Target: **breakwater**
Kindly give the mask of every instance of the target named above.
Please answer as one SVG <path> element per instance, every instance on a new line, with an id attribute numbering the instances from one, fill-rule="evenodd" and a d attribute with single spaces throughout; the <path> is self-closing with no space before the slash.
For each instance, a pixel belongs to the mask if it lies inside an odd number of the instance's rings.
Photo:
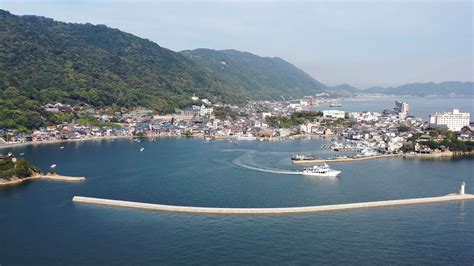
<path id="1" fill-rule="evenodd" d="M 398 154 L 382 154 L 384 155 L 364 156 L 352 158 L 347 158 L 327 159 L 307 160 L 292 160 L 293 165 L 294 164 L 306 164 L 325 163 L 323 162 L 329 163 L 333 163 L 352 162 L 368 160 L 378 159 L 395 157 L 399 157 L 402 155 Z"/>
<path id="2" fill-rule="evenodd" d="M 447 202 L 451 201 L 474 200 L 474 195 L 470 194 L 450 194 L 445 196 L 407 199 L 380 201 L 342 204 L 317 206 L 295 207 L 271 208 L 225 208 L 203 207 L 180 206 L 156 204 L 136 202 L 87 197 L 78 196 L 74 196 L 72 201 L 78 203 L 92 204 L 117 207 L 132 208 L 159 211 L 175 212 L 194 213 L 221 214 L 246 215 L 271 214 L 311 213 L 333 211 L 338 211 L 368 208 L 385 207 L 409 205 Z"/>

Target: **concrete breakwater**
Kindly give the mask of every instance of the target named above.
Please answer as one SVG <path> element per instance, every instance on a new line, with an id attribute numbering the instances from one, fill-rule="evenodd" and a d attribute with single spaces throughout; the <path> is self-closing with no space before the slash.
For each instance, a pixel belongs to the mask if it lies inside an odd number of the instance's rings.
<path id="1" fill-rule="evenodd" d="M 333 211 L 351 210 L 356 209 L 383 207 L 398 206 L 420 204 L 436 203 L 453 201 L 474 200 L 474 195 L 470 194 L 450 194 L 445 196 L 409 199 L 393 200 L 369 202 L 343 204 L 316 206 L 272 208 L 225 208 L 203 207 L 178 206 L 154 204 L 116 200 L 88 197 L 74 196 L 72 201 L 78 203 L 92 204 L 117 207 L 132 208 L 159 211 L 175 212 L 194 213 L 221 214 L 247 215 L 264 214 L 280 214 L 303 213 L 311 213 Z"/>
<path id="2" fill-rule="evenodd" d="M 306 164 L 325 163 L 323 162 L 329 163 L 333 163 L 352 162 L 368 160 L 378 159 L 395 157 L 399 157 L 402 155 L 398 154 L 382 154 L 384 155 L 365 156 L 350 158 L 346 158 L 326 159 L 306 160 L 292 160 L 293 165 L 294 164 Z"/>

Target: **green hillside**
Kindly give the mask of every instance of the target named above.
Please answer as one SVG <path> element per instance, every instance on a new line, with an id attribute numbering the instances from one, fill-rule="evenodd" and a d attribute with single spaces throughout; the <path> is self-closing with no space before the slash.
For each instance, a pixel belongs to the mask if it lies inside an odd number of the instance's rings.
<path id="1" fill-rule="evenodd" d="M 242 52 L 234 50 L 225 50 L 219 51 L 208 49 L 197 49 L 180 52 L 184 55 L 212 72 L 223 82 L 234 88 L 247 93 L 256 99 L 281 100 L 282 95 L 286 99 L 292 97 L 301 97 L 307 95 L 312 95 L 321 91 L 325 86 L 301 70 L 291 64 L 280 58 L 261 57 L 247 52 Z"/>
<path id="2" fill-rule="evenodd" d="M 71 103 L 83 102 L 95 106 L 144 106 L 163 112 L 172 112 L 176 108 L 189 104 L 189 96 L 193 94 L 213 100 L 234 103 L 242 103 L 249 97 L 221 82 L 211 73 L 180 54 L 164 48 L 152 42 L 118 30 L 99 25 L 62 23 L 47 18 L 32 16 L 16 16 L 0 9 L 0 103 L 2 107 L 0 114 L 0 120 L 21 121 L 26 117 L 32 116 L 34 121 L 25 127 L 37 126 L 48 115 L 41 112 L 39 105 L 46 103 L 59 101 Z M 9 125 L 0 124 L 1 128 Z"/>

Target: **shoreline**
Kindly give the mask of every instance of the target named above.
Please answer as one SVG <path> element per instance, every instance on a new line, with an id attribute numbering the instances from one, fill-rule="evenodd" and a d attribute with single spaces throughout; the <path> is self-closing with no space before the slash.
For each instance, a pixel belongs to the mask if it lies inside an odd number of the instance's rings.
<path id="1" fill-rule="evenodd" d="M 105 137 L 97 137 L 78 139 L 68 139 L 60 140 L 62 139 L 54 140 L 49 140 L 33 142 L 25 142 L 19 143 L 5 144 L 0 146 L 0 151 L 1 149 L 12 148 L 28 146 L 32 146 L 48 144 L 54 144 L 72 142 L 93 141 L 109 140 L 122 139 L 135 138 L 132 136 L 107 136 Z"/>
<path id="2" fill-rule="evenodd" d="M 206 140 L 206 136 L 197 134 L 189 136 L 180 135 L 162 134 L 164 135 L 150 136 L 116 136 L 94 137 L 78 139 L 68 139 L 48 140 L 33 142 L 27 142 L 6 144 L 0 145 L 0 149 L 14 148 L 18 147 L 33 146 L 48 144 L 53 144 L 73 142 L 100 141 L 104 140 L 127 139 L 148 139 L 171 138 L 194 138 L 202 140 Z M 289 140 L 312 139 L 325 139 L 323 136 L 299 134 L 288 137 L 283 137 L 261 138 L 258 137 L 249 141 L 281 141 Z M 236 136 L 214 136 L 214 139 L 211 141 L 218 140 L 241 141 L 248 141 L 250 140 L 244 139 L 240 139 Z"/>
<path id="3" fill-rule="evenodd" d="M 32 180 L 44 179 L 49 180 L 67 181 L 71 182 L 75 182 L 84 181 L 86 178 L 82 176 L 80 177 L 65 176 L 63 175 L 47 173 L 48 174 L 36 173 L 32 175 L 33 176 L 23 178 L 13 177 L 7 180 L 5 179 L 0 179 L 0 186 L 11 186 L 16 185 Z"/>

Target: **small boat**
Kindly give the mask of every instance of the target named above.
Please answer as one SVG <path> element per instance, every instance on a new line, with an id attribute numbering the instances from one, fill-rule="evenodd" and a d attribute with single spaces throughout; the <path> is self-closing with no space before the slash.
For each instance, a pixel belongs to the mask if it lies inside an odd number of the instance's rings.
<path id="1" fill-rule="evenodd" d="M 331 169 L 325 162 L 324 165 L 316 165 L 312 167 L 304 168 L 304 169 L 301 173 L 301 174 L 311 176 L 331 177 L 336 177 L 342 172 L 337 170 Z"/>
<path id="2" fill-rule="evenodd" d="M 22 156 L 26 153 L 21 153 L 18 155 Z"/>
<path id="3" fill-rule="evenodd" d="M 144 147 L 142 147 L 141 149 L 140 147 L 140 152 L 143 152 L 144 151 Z"/>
<path id="4" fill-rule="evenodd" d="M 8 157 L 12 157 L 13 155 L 10 151 L 7 155 Z"/>
<path id="5" fill-rule="evenodd" d="M 53 169 L 58 165 L 54 164 L 53 164 L 49 167 Z"/>
<path id="6" fill-rule="evenodd" d="M 64 149 L 64 146 L 61 146 L 60 149 Z"/>

